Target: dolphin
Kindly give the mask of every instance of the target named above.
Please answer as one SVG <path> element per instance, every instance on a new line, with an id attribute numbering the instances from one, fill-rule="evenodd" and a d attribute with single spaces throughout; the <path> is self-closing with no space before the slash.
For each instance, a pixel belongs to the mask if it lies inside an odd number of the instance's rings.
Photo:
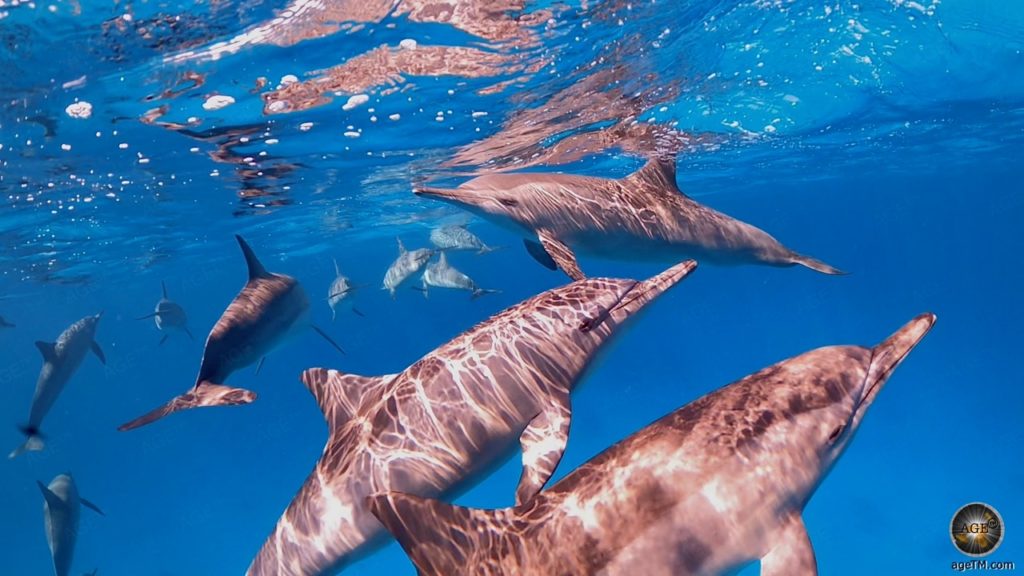
<path id="1" fill-rule="evenodd" d="M 117 430 L 124 431 L 134 429 L 153 422 L 175 412 L 199 407 L 248 404 L 255 400 L 256 393 L 246 389 L 230 387 L 222 384 L 232 373 L 259 360 L 300 329 L 310 326 L 337 349 L 343 352 L 322 330 L 308 322 L 309 301 L 299 282 L 291 276 L 268 272 L 242 237 L 235 235 L 248 267 L 248 282 L 229 305 L 208 335 L 198 375 L 194 386 L 190 390 L 142 416 L 120 426 Z"/>
<path id="2" fill-rule="evenodd" d="M 1 316 L 0 317 L 0 328 L 12 328 L 16 327 L 16 325 L 7 321 L 6 319 Z"/>
<path id="3" fill-rule="evenodd" d="M 428 264 L 421 278 L 424 297 L 428 296 L 428 286 L 467 290 L 471 292 L 471 298 L 475 299 L 486 294 L 500 293 L 500 290 L 483 289 L 478 287 L 472 279 L 448 263 L 446 253 L 441 251 L 438 262 Z"/>
<path id="4" fill-rule="evenodd" d="M 822 262 L 790 250 L 762 230 L 700 204 L 682 193 L 677 186 L 674 160 L 655 159 L 622 180 L 549 173 L 515 173 L 478 176 L 454 189 L 419 187 L 414 190 L 415 194 L 441 200 L 471 211 L 525 236 L 524 243 L 532 256 L 551 270 L 560 269 L 574 279 L 584 278 L 573 250 L 621 260 L 677 261 L 681 258 L 695 258 L 723 264 L 757 263 L 778 266 L 802 265 L 822 273 L 835 275 L 844 273 Z"/>
<path id="5" fill-rule="evenodd" d="M 104 514 L 96 505 L 80 496 L 73 478 L 70 473 L 57 475 L 48 486 L 39 481 L 37 483 L 44 497 L 44 520 L 48 544 L 51 552 L 55 576 L 67 576 L 70 572 L 78 530 L 81 504 L 104 516 Z"/>
<path id="6" fill-rule="evenodd" d="M 494 251 L 499 249 L 499 247 L 491 247 L 486 245 L 474 234 L 464 226 L 460 225 L 445 225 L 431 230 L 430 236 L 430 240 L 434 246 L 441 250 L 465 250 L 470 251 L 475 250 L 479 254 L 483 254 Z"/>
<path id="7" fill-rule="evenodd" d="M 357 287 L 350 282 L 349 278 L 341 274 L 336 258 L 333 262 L 336 275 L 329 288 L 328 292 L 327 301 L 332 311 L 332 322 L 336 317 L 336 306 L 343 300 L 354 293 Z M 358 315 L 364 315 L 353 306 L 352 311 Z"/>
<path id="8" fill-rule="evenodd" d="M 626 321 L 689 274 L 697 264 L 687 260 L 647 280 L 593 278 L 553 289 L 504 310 L 430 353 L 397 375 L 364 377 L 321 368 L 308 369 L 301 377 L 324 413 L 330 432 L 322 456 L 248 569 L 248 575 L 309 576 L 332 574 L 381 545 L 387 533 L 366 507 L 366 497 L 379 492 L 399 491 L 431 496 L 451 496 L 479 481 L 484 474 L 510 456 L 518 441 L 523 453 L 523 472 L 516 492 L 518 501 L 526 501 L 544 485 L 556 467 L 566 445 L 571 414 L 569 394 L 602 346 L 620 331 Z"/>
<path id="9" fill-rule="evenodd" d="M 527 503 L 514 509 L 475 510 L 409 495 L 387 494 L 372 496 L 368 506 L 399 541 L 423 575 L 460 574 L 517 574 L 521 575 L 580 574 L 665 576 L 728 574 L 760 559 L 762 576 L 816 575 L 816 559 L 801 515 L 806 504 L 851 441 L 865 415 L 894 369 L 930 330 L 936 316 L 923 313 L 875 347 L 835 346 L 817 349 L 775 364 L 707 395 L 666 416 L 600 454 Z"/>
<path id="10" fill-rule="evenodd" d="M 88 316 L 74 323 L 62 332 L 55 343 L 40 341 L 34 342 L 43 357 L 43 364 L 38 377 L 35 391 L 32 401 L 28 423 L 20 428 L 27 438 L 25 442 L 9 454 L 9 458 L 14 458 L 27 451 L 40 451 L 45 447 L 40 428 L 43 420 L 90 350 L 105 364 L 105 357 L 99 345 L 95 340 L 95 334 L 98 322 L 102 316 L 102 312 L 93 316 Z"/>
<path id="11" fill-rule="evenodd" d="M 184 309 L 178 304 L 168 298 L 165 282 L 161 282 L 162 292 L 162 297 L 158 302 L 153 313 L 136 318 L 139 320 L 154 318 L 156 326 L 159 330 L 164 331 L 170 329 L 174 329 L 182 331 L 188 336 L 190 340 L 195 340 L 187 325 L 187 318 Z M 165 333 L 161 338 L 159 342 L 160 345 L 164 344 L 169 335 Z"/>
<path id="12" fill-rule="evenodd" d="M 412 276 L 421 270 L 436 251 L 429 249 L 419 249 L 408 251 L 403 244 L 400 238 L 397 239 L 399 256 L 389 267 L 383 281 L 383 288 L 389 291 L 393 300 L 395 297 L 396 289 Z"/>

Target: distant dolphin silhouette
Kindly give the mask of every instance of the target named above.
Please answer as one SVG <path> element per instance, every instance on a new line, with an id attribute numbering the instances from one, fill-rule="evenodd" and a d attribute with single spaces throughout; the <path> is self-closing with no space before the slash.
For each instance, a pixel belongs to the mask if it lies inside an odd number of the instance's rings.
<path id="1" fill-rule="evenodd" d="M 104 514 L 96 505 L 81 497 L 70 473 L 57 475 L 48 486 L 36 481 L 44 497 L 44 520 L 47 538 L 53 562 L 55 576 L 67 576 L 70 572 L 78 531 L 81 504 L 102 515 Z"/>
<path id="2" fill-rule="evenodd" d="M 454 189 L 420 187 L 413 190 L 416 194 L 439 199 L 462 207 L 525 235 L 525 245 L 533 257 L 550 269 L 560 268 L 573 279 L 583 279 L 573 248 L 599 256 L 617 259 L 655 261 L 676 261 L 683 257 L 726 264 L 757 263 L 778 266 L 802 265 L 825 274 L 843 274 L 839 270 L 817 260 L 794 252 L 760 229 L 704 206 L 684 195 L 676 186 L 675 160 L 652 160 L 645 167 L 620 180 L 549 173 L 492 174 L 474 178 Z"/>
<path id="3" fill-rule="evenodd" d="M 7 321 L 6 319 L 1 316 L 0 317 L 0 328 L 12 328 L 16 327 L 16 325 Z"/>
<path id="4" fill-rule="evenodd" d="M 429 496 L 450 495 L 472 485 L 490 468 L 508 457 L 518 441 L 523 450 L 523 471 L 515 497 L 524 502 L 539 491 L 555 469 L 566 445 L 571 415 L 569 395 L 596 354 L 634 314 L 686 277 L 697 265 L 689 260 L 644 281 L 600 278 L 585 280 L 547 291 L 499 313 L 423 357 L 398 375 L 363 377 L 320 368 L 308 369 L 302 376 L 328 421 L 329 437 L 321 457 L 248 570 L 251 576 L 311 576 L 332 574 L 371 550 L 386 534 L 366 507 L 367 496 L 392 489 Z"/>
<path id="5" fill-rule="evenodd" d="M 471 298 L 475 299 L 483 295 L 499 293 L 499 290 L 479 288 L 471 278 L 448 263 L 446 253 L 442 251 L 437 262 L 428 264 L 421 278 L 422 282 L 422 292 L 426 298 L 429 286 L 445 288 L 468 290 L 471 294 Z"/>
<path id="6" fill-rule="evenodd" d="M 400 256 L 391 264 L 386 272 L 382 288 L 388 290 L 393 300 L 398 288 L 413 275 L 421 270 L 436 251 L 429 249 L 417 249 L 410 251 L 406 249 L 400 238 L 396 238 Z"/>
<path id="7" fill-rule="evenodd" d="M 336 317 L 336 306 L 353 294 L 359 287 L 352 284 L 347 276 L 341 274 L 336 258 L 334 262 L 335 277 L 330 286 L 328 292 L 327 301 L 332 311 L 332 322 Z M 350 309 L 357 315 L 363 316 L 362 312 L 358 311 L 354 306 Z"/>
<path id="8" fill-rule="evenodd" d="M 182 331 L 188 336 L 190 340 L 195 340 L 187 325 L 187 317 L 183 308 L 178 304 L 169 299 L 165 283 L 161 281 L 162 293 L 162 297 L 158 302 L 154 312 L 137 318 L 139 320 L 154 318 L 156 326 L 159 330 L 164 331 L 170 329 L 176 329 Z M 160 339 L 159 344 L 162 345 L 167 339 L 169 334 L 165 333 Z"/>
<path id="9" fill-rule="evenodd" d="M 94 337 L 102 312 L 93 316 L 89 316 L 77 321 L 63 331 L 55 343 L 39 341 L 35 343 L 43 357 L 44 362 L 39 374 L 30 410 L 29 423 L 19 428 L 28 437 L 24 443 L 9 454 L 9 458 L 14 458 L 27 451 L 41 451 L 45 446 L 40 430 L 42 422 L 90 349 L 105 365 L 105 357 Z"/>
<path id="10" fill-rule="evenodd" d="M 729 574 L 759 559 L 762 576 L 816 575 L 815 556 L 802 519 L 804 506 L 853 438 L 863 418 L 894 369 L 934 325 L 935 315 L 920 315 L 876 347 L 836 346 L 818 349 L 774 365 L 705 396 L 660 419 L 587 462 L 546 491 L 516 509 L 474 510 L 410 495 L 394 494 L 371 497 L 370 508 L 397 538 L 423 576 L 515 574 L 525 576 L 583 574 L 665 576 Z"/>
<path id="11" fill-rule="evenodd" d="M 209 334 L 195 385 L 192 389 L 146 414 L 119 427 L 121 431 L 130 430 L 153 422 L 175 412 L 200 407 L 249 404 L 257 397 L 251 390 L 226 386 L 222 384 L 232 373 L 261 359 L 280 344 L 285 338 L 307 325 L 309 301 L 300 284 L 290 276 L 268 272 L 242 237 L 235 235 L 248 266 L 248 281 L 221 316 Z M 315 325 L 311 327 L 343 353 L 340 347 Z"/>

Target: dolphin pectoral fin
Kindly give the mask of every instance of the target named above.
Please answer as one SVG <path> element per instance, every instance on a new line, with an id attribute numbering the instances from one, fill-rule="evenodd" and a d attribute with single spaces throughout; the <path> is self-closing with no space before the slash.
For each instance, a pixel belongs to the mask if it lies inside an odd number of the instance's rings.
<path id="1" fill-rule="evenodd" d="M 91 509 L 102 516 L 105 516 L 105 514 L 97 505 L 86 499 L 80 498 L 81 504 Z"/>
<path id="2" fill-rule="evenodd" d="M 564 243 L 546 231 L 540 230 L 538 234 L 542 247 L 553 260 L 572 280 L 577 281 L 585 279 L 585 275 L 580 269 L 575 256 L 571 249 Z"/>
<path id="3" fill-rule="evenodd" d="M 374 377 L 361 376 L 323 368 L 312 368 L 304 371 L 301 376 L 301 380 L 313 396 L 332 430 L 339 427 L 348 421 L 357 410 L 364 398 L 376 398 L 381 396 L 385 384 L 394 378 L 394 375 Z"/>
<path id="4" fill-rule="evenodd" d="M 518 519 L 514 509 L 484 510 L 461 507 L 435 500 L 396 492 L 368 496 L 366 503 L 370 511 L 398 541 L 422 575 L 437 576 L 466 573 L 466 567 L 483 566 L 490 546 L 498 540 L 515 548 L 519 537 L 513 530 Z"/>
<path id="5" fill-rule="evenodd" d="M 205 381 L 203 381 L 187 392 L 174 398 L 165 404 L 133 420 L 118 427 L 119 431 L 131 430 L 151 423 L 175 412 L 200 407 L 235 405 L 248 404 L 256 400 L 256 393 L 246 389 L 230 387 Z"/>
<path id="6" fill-rule="evenodd" d="M 35 345 L 40 352 L 44 359 L 44 361 L 54 361 L 56 358 L 55 347 L 55 343 L 40 341 L 36 341 Z"/>
<path id="7" fill-rule="evenodd" d="M 158 345 L 162 346 L 167 340 L 169 336 L 169 334 L 164 334 L 161 338 L 158 343 Z"/>
<path id="8" fill-rule="evenodd" d="M 159 315 L 159 313 L 155 312 L 149 314 L 134 318 L 137 320 L 143 320 L 153 318 Z"/>
<path id="9" fill-rule="evenodd" d="M 255 374 L 259 374 L 260 371 L 265 360 L 265 356 L 262 356 L 257 364 L 255 371 Z"/>
<path id="10" fill-rule="evenodd" d="M 101 362 L 104 366 L 106 363 L 105 355 L 97 342 L 93 341 L 91 344 L 91 350 L 97 357 Z"/>
<path id="11" fill-rule="evenodd" d="M 516 507 L 520 506 L 536 495 L 550 478 L 564 453 L 567 442 L 571 417 L 571 411 L 568 392 L 561 392 L 551 399 L 549 404 L 530 422 L 520 437 L 520 444 L 522 448 L 523 470 L 516 492 Z"/>
<path id="12" fill-rule="evenodd" d="M 355 307 L 353 306 L 351 309 L 353 313 L 361 317 L 365 317 L 365 314 Z"/>
<path id="13" fill-rule="evenodd" d="M 471 300 L 475 300 L 481 296 L 491 294 L 497 294 L 501 292 L 501 290 L 493 289 L 487 289 L 475 288 L 471 293 Z"/>
<path id="14" fill-rule="evenodd" d="M 187 326 L 182 326 L 182 329 L 186 334 L 189 337 L 190 341 L 194 341 L 194 337 L 192 333 L 190 331 Z"/>
<path id="15" fill-rule="evenodd" d="M 829 275 L 847 275 L 848 272 L 843 271 L 814 258 L 799 254 L 793 253 L 790 261 L 794 264 L 798 264 L 818 272 Z"/>
<path id="16" fill-rule="evenodd" d="M 331 307 L 332 315 L 332 319 L 331 317 L 332 323 L 336 321 L 336 312 L 334 307 Z"/>
<path id="17" fill-rule="evenodd" d="M 558 268 L 557 264 L 539 243 L 529 239 L 524 239 L 524 244 L 529 254 L 538 262 L 550 270 L 557 270 Z"/>
<path id="18" fill-rule="evenodd" d="M 344 349 L 338 344 L 325 332 L 321 329 L 315 325 L 311 325 L 312 329 L 315 331 L 337 350 L 343 355 L 347 355 Z"/>
<path id="19" fill-rule="evenodd" d="M 817 576 L 816 558 L 804 524 L 800 515 L 795 512 L 780 529 L 775 532 L 777 543 L 766 556 L 761 559 L 761 576 Z"/>
<path id="20" fill-rule="evenodd" d="M 51 490 L 42 482 L 37 480 L 37 484 L 48 506 L 52 509 L 62 509 L 67 506 L 66 502 Z"/>

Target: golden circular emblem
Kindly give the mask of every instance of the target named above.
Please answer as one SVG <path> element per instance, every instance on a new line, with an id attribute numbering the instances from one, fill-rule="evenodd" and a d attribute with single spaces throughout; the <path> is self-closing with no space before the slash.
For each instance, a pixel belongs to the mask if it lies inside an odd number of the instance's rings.
<path id="1" fill-rule="evenodd" d="M 979 557 L 988 555 L 995 551 L 1003 540 L 1004 530 L 1003 520 L 997 511 L 992 507 L 984 503 L 974 502 L 961 507 L 955 514 L 951 522 L 950 531 L 952 542 L 960 552 L 968 556 Z"/>

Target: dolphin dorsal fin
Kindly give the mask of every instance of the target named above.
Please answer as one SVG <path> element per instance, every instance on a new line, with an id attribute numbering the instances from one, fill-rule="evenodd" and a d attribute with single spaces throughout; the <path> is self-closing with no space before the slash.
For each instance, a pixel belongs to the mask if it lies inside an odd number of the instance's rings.
<path id="1" fill-rule="evenodd" d="M 364 399 L 381 397 L 384 385 L 393 379 L 395 375 L 371 377 L 343 373 L 336 370 L 321 368 L 312 368 L 304 371 L 301 376 L 301 381 L 310 391 L 324 415 L 330 429 L 333 430 L 340 427 L 357 412 Z"/>
<path id="2" fill-rule="evenodd" d="M 35 345 L 42 355 L 45 361 L 52 361 L 56 359 L 55 343 L 42 341 L 36 341 Z"/>
<path id="3" fill-rule="evenodd" d="M 371 496 L 368 500 L 370 510 L 398 541 L 422 574 L 461 574 L 467 565 L 472 565 L 479 560 L 477 555 L 488 553 L 491 538 L 517 538 L 513 528 L 522 522 L 512 508 L 493 510 L 472 509 L 453 505 L 436 500 L 400 493 L 393 492 Z"/>
<path id="4" fill-rule="evenodd" d="M 40 481 L 37 480 L 37 484 L 41 491 L 46 502 L 51 509 L 56 508 L 61 508 L 66 507 L 67 503 Z"/>
<path id="5" fill-rule="evenodd" d="M 247 265 L 250 280 L 269 276 L 269 274 L 259 261 L 255 254 L 244 239 L 239 235 L 235 235 L 243 254 Z"/>
<path id="6" fill-rule="evenodd" d="M 627 180 L 639 181 L 644 183 L 657 185 L 659 187 L 673 189 L 678 191 L 678 187 L 676 183 L 676 162 L 674 158 L 667 158 L 653 157 L 643 167 L 627 177 Z"/>
<path id="7" fill-rule="evenodd" d="M 446 253 L 444 250 L 440 251 L 439 262 L 440 267 L 444 268 L 449 266 L 448 263 Z"/>
<path id="8" fill-rule="evenodd" d="M 336 258 L 332 258 L 336 275 L 336 277 L 341 275 L 339 267 Z"/>
<path id="9" fill-rule="evenodd" d="M 397 237 L 396 238 L 397 244 L 398 246 L 399 254 L 405 254 L 407 251 L 401 239 Z"/>

